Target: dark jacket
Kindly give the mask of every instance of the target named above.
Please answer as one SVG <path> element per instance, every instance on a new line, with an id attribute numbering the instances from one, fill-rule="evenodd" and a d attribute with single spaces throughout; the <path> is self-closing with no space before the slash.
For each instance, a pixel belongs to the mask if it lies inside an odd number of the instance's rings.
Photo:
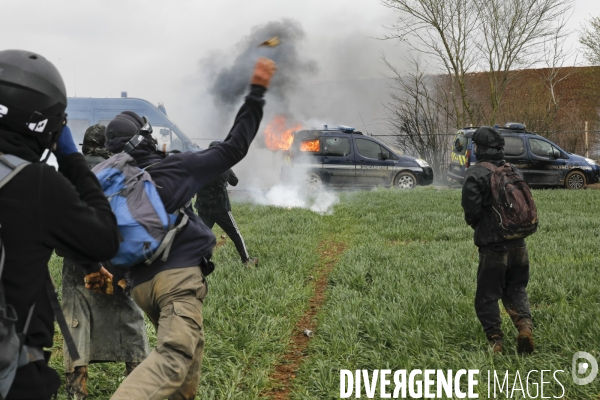
<path id="1" fill-rule="evenodd" d="M 89 169 L 83 156 L 77 153 L 64 157 L 59 164 L 58 173 L 52 166 L 38 162 L 40 153 L 33 150 L 27 144 L 28 139 L 14 132 L 0 130 L 0 152 L 17 156 L 34 163 L 26 167 L 0 190 L 0 215 L 1 233 L 5 248 L 6 258 L 2 279 L 8 303 L 13 305 L 18 316 L 17 331 L 22 332 L 30 305 L 36 304 L 24 344 L 49 348 L 53 347 L 54 316 L 44 289 L 45 280 L 49 278 L 48 263 L 54 249 L 81 261 L 100 261 L 112 258 L 118 250 L 119 238 L 115 218 L 95 176 Z M 8 397 L 14 399 L 41 398 L 56 392 L 61 382 L 57 373 L 41 360 L 27 365 L 19 369 Z"/>
<path id="2" fill-rule="evenodd" d="M 490 181 L 492 172 L 483 166 L 477 164 L 468 168 L 463 185 L 462 192 L 462 206 L 464 210 L 465 221 L 474 229 L 474 243 L 479 247 L 485 246 L 489 244 L 502 242 L 505 240 L 492 230 L 492 224 L 495 223 L 491 208 L 492 204 L 492 197 Z M 498 166 L 503 164 L 505 160 L 485 160 L 491 163 Z"/>
<path id="3" fill-rule="evenodd" d="M 195 205 L 198 213 L 208 214 L 217 213 L 225 213 L 231 211 L 231 207 L 226 186 L 230 183 L 233 187 L 237 185 L 239 181 L 237 177 L 231 169 L 211 181 L 198 192 L 196 196 L 196 201 Z"/>
<path id="4" fill-rule="evenodd" d="M 98 155 L 94 155 L 88 154 L 89 155 L 85 155 L 85 157 L 88 167 L 91 169 L 105 160 L 106 158 Z"/>
<path id="5" fill-rule="evenodd" d="M 147 170 L 157 185 L 158 192 L 168 213 L 173 213 L 185 205 L 209 182 L 232 167 L 244 158 L 258 130 L 263 113 L 265 87 L 252 85 L 251 92 L 246 98 L 236 117 L 232 128 L 223 142 L 216 146 L 199 152 L 188 152 L 173 154 L 163 159 L 153 151 L 152 145 L 145 140 L 130 152 L 141 168 L 158 163 Z M 216 239 L 210 228 L 209 230 L 189 206 L 185 211 L 189 218 L 188 223 L 174 239 L 167 262 L 159 258 L 150 265 L 134 266 L 131 270 L 132 286 L 138 285 L 153 278 L 156 274 L 165 270 L 197 266 L 201 264 L 203 258 L 211 258 Z M 119 137 L 107 141 L 108 148 L 113 152 L 126 143 L 127 138 Z"/>

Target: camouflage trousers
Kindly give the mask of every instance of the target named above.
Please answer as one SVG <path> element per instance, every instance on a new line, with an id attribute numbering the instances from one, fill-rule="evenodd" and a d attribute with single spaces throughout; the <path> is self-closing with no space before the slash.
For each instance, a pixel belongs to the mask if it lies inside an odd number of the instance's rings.
<path id="1" fill-rule="evenodd" d="M 198 388 L 204 345 L 204 337 L 202 315 L 203 302 L 209 290 L 199 266 L 162 271 L 152 279 L 133 288 L 132 295 L 135 302 L 147 315 L 157 330 L 157 340 L 156 347 L 150 354 L 125 380 L 110 399 L 114 400 L 144 399 L 153 400 L 190 400 L 195 398 Z"/>

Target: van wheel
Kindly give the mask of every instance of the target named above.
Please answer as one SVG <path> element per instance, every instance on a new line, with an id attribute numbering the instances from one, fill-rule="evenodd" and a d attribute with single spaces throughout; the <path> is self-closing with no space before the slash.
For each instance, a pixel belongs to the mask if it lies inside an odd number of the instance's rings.
<path id="1" fill-rule="evenodd" d="M 405 189 L 412 189 L 417 186 L 417 181 L 415 176 L 412 173 L 408 172 L 400 172 L 402 173 L 398 174 L 395 180 L 394 187 L 398 189 L 404 190 Z"/>
<path id="2" fill-rule="evenodd" d="M 578 171 L 570 171 L 572 172 L 568 173 L 565 179 L 565 187 L 568 189 L 582 189 L 585 185 L 586 184 L 586 180 L 585 176 L 582 172 Z"/>
<path id="3" fill-rule="evenodd" d="M 323 185 L 322 180 L 317 174 L 309 174 L 307 178 L 306 179 L 306 188 L 310 191 L 315 191 L 319 190 L 322 186 Z"/>

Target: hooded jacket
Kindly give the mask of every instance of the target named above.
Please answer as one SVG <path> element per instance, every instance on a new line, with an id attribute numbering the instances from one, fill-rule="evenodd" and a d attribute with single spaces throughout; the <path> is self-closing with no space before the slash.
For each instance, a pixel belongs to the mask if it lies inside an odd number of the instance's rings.
<path id="1" fill-rule="evenodd" d="M 215 213 L 225 213 L 231 211 L 231 207 L 227 190 L 227 185 L 236 186 L 239 181 L 237 177 L 231 169 L 230 169 L 211 181 L 198 192 L 195 205 L 198 213 L 210 214 Z"/>
<path id="2" fill-rule="evenodd" d="M 506 162 L 504 158 L 504 138 L 491 127 L 479 127 L 472 137 L 476 145 L 475 152 L 477 163 L 467 169 L 462 189 L 462 206 L 464 210 L 465 221 L 474 229 L 474 244 L 481 247 L 496 243 L 506 241 L 492 229 L 492 224 L 495 224 L 492 208 L 491 176 L 492 172 L 478 163 L 485 161 L 498 166 L 502 165 Z"/>
<path id="3" fill-rule="evenodd" d="M 199 152 L 188 152 L 173 154 L 163 159 L 155 151 L 155 145 L 149 140 L 145 140 L 129 153 L 136 161 L 140 168 L 150 167 L 147 170 L 156 184 L 158 192 L 168 213 L 173 213 L 188 204 L 195 195 L 209 182 L 232 167 L 244 158 L 257 132 L 263 113 L 265 87 L 252 84 L 250 93 L 246 98 L 235 119 L 233 126 L 225 139 L 218 145 Z M 176 235 L 167 260 L 163 262 L 160 257 L 149 265 L 142 264 L 131 268 L 132 286 L 136 286 L 151 279 L 160 272 L 171 269 L 200 266 L 204 258 L 210 259 L 217 240 L 212 232 L 193 211 L 191 207 L 186 207 L 185 212 L 189 218 L 186 226 Z M 112 120 L 107 127 L 107 147 L 113 154 L 121 151 L 132 136 L 119 136 L 118 131 L 112 132 Z M 131 118 L 123 113 L 117 119 L 127 119 L 135 124 L 138 118 Z M 137 121 L 137 129 L 141 128 L 142 121 Z M 124 127 L 129 125 L 120 121 Z"/>
<path id="4" fill-rule="evenodd" d="M 83 155 L 76 153 L 61 158 L 58 173 L 52 166 L 38 162 L 44 145 L 36 139 L 0 128 L 0 152 L 14 155 L 31 162 L 0 190 L 0 229 L 6 257 L 2 278 L 7 302 L 15 308 L 18 318 L 16 325 L 17 332 L 22 332 L 30 305 L 36 303 L 25 341 L 26 345 L 49 348 L 53 346 L 54 316 L 44 288 L 45 282 L 49 278 L 48 263 L 54 249 L 68 255 L 84 264 L 91 261 L 98 262 L 112 258 L 118 250 L 119 242 L 115 218 L 95 176 L 89 169 Z M 18 369 L 16 377 L 7 399 L 44 398 L 56 392 L 60 384 L 60 376 L 43 361 L 37 361 Z"/>

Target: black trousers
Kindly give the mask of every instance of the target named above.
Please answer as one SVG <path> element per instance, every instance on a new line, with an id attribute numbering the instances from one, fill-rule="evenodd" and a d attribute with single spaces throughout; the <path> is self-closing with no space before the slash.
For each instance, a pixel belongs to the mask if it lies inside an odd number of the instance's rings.
<path id="1" fill-rule="evenodd" d="M 527 249 L 524 240 L 519 240 L 490 245 L 479 249 L 479 266 L 477 276 L 477 287 L 475 299 L 475 311 L 489 340 L 494 335 L 503 335 L 501 328 L 501 320 L 498 300 L 502 300 L 504 306 L 517 328 L 523 324 L 531 325 L 531 312 L 526 288 L 529 280 L 529 262 Z"/>
<path id="2" fill-rule="evenodd" d="M 244 241 L 231 212 L 203 213 L 198 213 L 205 225 L 212 229 L 215 223 L 231 238 L 241 258 L 242 262 L 248 261 L 249 257 Z"/>

